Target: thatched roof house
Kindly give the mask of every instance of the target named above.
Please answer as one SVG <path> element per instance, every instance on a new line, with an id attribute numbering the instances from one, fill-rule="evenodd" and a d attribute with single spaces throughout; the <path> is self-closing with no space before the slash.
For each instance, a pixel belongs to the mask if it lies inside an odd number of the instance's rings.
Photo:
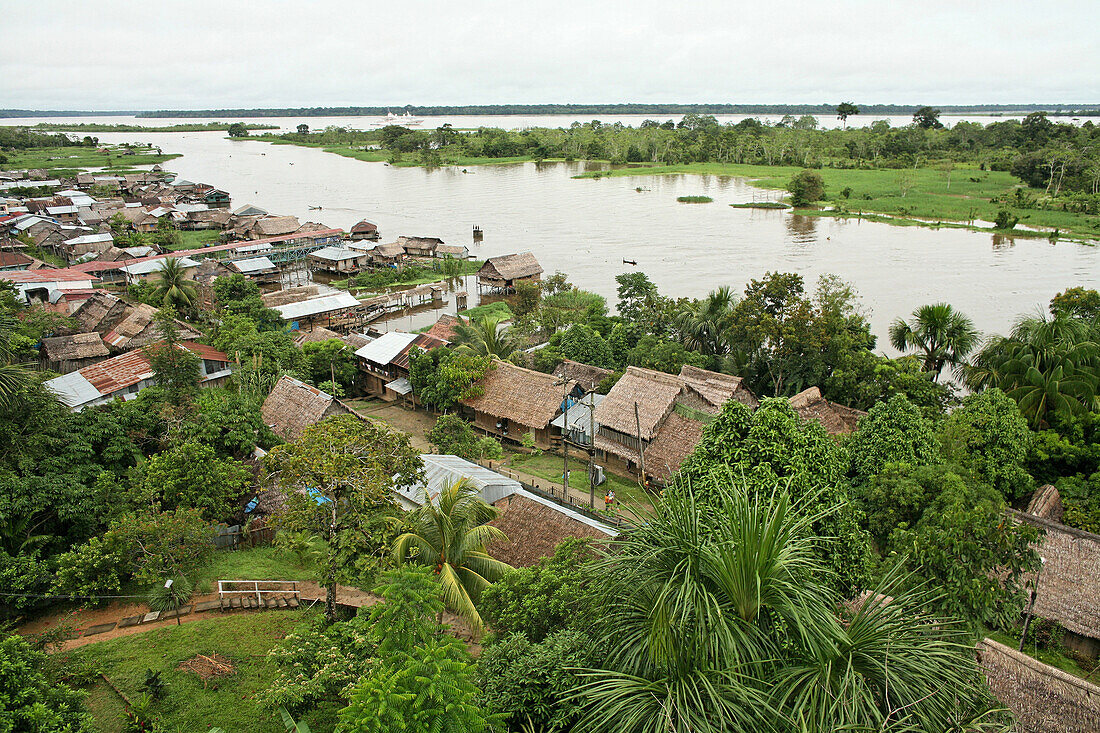
<path id="1" fill-rule="evenodd" d="M 275 433 L 286 440 L 293 441 L 308 427 L 331 415 L 350 412 L 343 404 L 332 396 L 314 387 L 284 374 L 277 383 L 262 405 L 261 414 L 264 421 Z"/>
<path id="2" fill-rule="evenodd" d="M 296 216 L 273 216 L 257 219 L 249 229 L 249 239 L 259 239 L 295 233 L 301 227 Z"/>
<path id="3" fill-rule="evenodd" d="M 1092 733 L 1100 730 L 1100 687 L 1034 659 L 1027 655 L 987 638 L 977 644 L 978 659 L 993 694 L 1012 712 L 1015 719 L 1015 730 L 1021 733 Z"/>
<path id="4" fill-rule="evenodd" d="M 487 549 L 492 556 L 515 567 L 527 567 L 537 564 L 541 558 L 553 556 L 556 546 L 568 538 L 590 538 L 594 540 L 609 540 L 615 536 L 615 530 L 557 505 L 550 501 L 524 491 L 512 494 L 492 503 L 499 513 L 498 517 L 489 523 L 504 532 L 508 541 L 492 543 Z"/>
<path id="5" fill-rule="evenodd" d="M 676 375 L 630 366 L 595 410 L 595 420 L 600 424 L 594 442 L 598 457 L 624 471 L 639 471 L 644 461 L 647 475 L 663 481 L 672 476 L 698 443 L 704 427 L 728 400 L 735 400 L 752 407 L 758 406 L 758 401 L 738 377 L 686 366 Z"/>
<path id="6" fill-rule="evenodd" d="M 132 307 L 125 316 L 103 335 L 103 340 L 113 348 L 124 351 L 141 347 L 159 340 L 164 337 L 154 319 L 159 309 L 143 303 Z M 176 324 L 179 329 L 179 339 L 184 340 L 198 339 L 202 336 L 185 323 L 177 320 Z"/>
<path id="7" fill-rule="evenodd" d="M 44 369 L 64 374 L 84 368 L 110 356 L 110 352 L 98 333 L 91 332 L 42 339 L 40 350 L 40 360 Z"/>
<path id="8" fill-rule="evenodd" d="M 615 373 L 611 370 L 585 364 L 567 359 L 558 365 L 553 372 L 555 377 L 567 379 L 578 382 L 586 392 L 592 392 L 604 380 Z"/>
<path id="9" fill-rule="evenodd" d="M 805 420 L 816 420 L 832 435 L 848 434 L 854 432 L 858 427 L 859 420 L 868 413 L 828 401 L 822 395 L 819 387 L 811 387 L 790 398 L 790 406 Z"/>
<path id="10" fill-rule="evenodd" d="M 520 442 L 525 434 L 534 433 L 536 446 L 544 449 L 550 446 L 551 432 L 550 423 L 560 412 L 566 395 L 580 396 L 581 391 L 576 382 L 569 381 L 563 385 L 552 375 L 516 366 L 496 359 L 479 383 L 482 394 L 463 401 L 465 408 L 473 414 L 475 425 L 488 433 Z"/>
<path id="11" fill-rule="evenodd" d="M 479 270 L 477 276 L 479 289 L 484 288 L 506 292 L 514 291 L 516 283 L 522 280 L 532 280 L 536 281 L 540 279 L 543 269 L 531 251 L 488 258 Z"/>
<path id="12" fill-rule="evenodd" d="M 380 237 L 377 225 L 365 219 L 358 222 L 351 227 L 350 234 L 350 239 L 354 241 L 363 240 L 376 240 Z"/>

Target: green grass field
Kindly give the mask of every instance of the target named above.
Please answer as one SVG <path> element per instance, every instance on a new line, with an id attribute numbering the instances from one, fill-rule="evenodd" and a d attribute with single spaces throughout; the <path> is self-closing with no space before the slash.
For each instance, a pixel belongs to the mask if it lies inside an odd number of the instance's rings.
<path id="1" fill-rule="evenodd" d="M 563 461 L 561 455 L 553 453 L 533 454 L 508 452 L 505 456 L 508 465 L 516 470 L 525 472 L 561 484 L 563 476 Z M 650 504 L 652 498 L 636 481 L 622 477 L 605 470 L 606 482 L 596 487 L 596 503 L 598 509 L 603 507 L 602 498 L 609 489 L 613 489 L 619 502 Z M 583 492 L 589 492 L 588 472 L 588 463 L 570 455 L 570 487 Z"/>
<path id="2" fill-rule="evenodd" d="M 163 697 L 153 703 L 152 710 L 160 719 L 166 731 L 207 731 L 216 725 L 228 732 L 247 731 L 284 731 L 277 711 L 259 708 L 253 698 L 274 679 L 275 670 L 266 660 L 267 652 L 306 618 L 307 611 L 268 611 L 209 617 L 175 626 L 171 625 L 82 647 L 73 652 L 74 657 L 95 661 L 113 684 L 132 700 L 140 697 L 147 669 L 159 672 L 166 685 Z M 89 690 L 88 706 L 94 717 L 97 729 L 106 733 L 117 733 L 128 729 L 124 703 L 106 683 L 99 683 Z M 233 674 L 208 680 L 206 684 L 193 673 L 178 669 L 181 663 L 198 655 L 216 653 L 229 659 L 235 670 Z"/>
<path id="3" fill-rule="evenodd" d="M 195 249 L 201 248 L 208 244 L 214 245 L 221 243 L 220 236 L 221 232 L 217 230 L 196 230 L 194 231 L 179 231 L 180 239 L 180 244 L 169 247 L 170 251 L 177 251 Z"/>
<path id="4" fill-rule="evenodd" d="M 100 152 L 94 147 L 72 146 L 73 147 L 34 148 L 3 153 L 8 161 L 3 166 L 8 169 L 49 169 L 53 175 L 72 175 L 90 168 L 102 168 L 117 172 L 139 166 L 158 164 L 181 156 L 177 154 L 167 154 L 159 155 L 153 152 L 143 152 L 133 155 L 121 155 L 119 151 Z"/>
<path id="5" fill-rule="evenodd" d="M 334 146 L 317 143 L 296 142 L 282 139 L 274 135 L 256 135 L 246 139 L 281 145 L 294 145 L 317 148 L 323 151 L 366 162 L 390 162 L 394 155 L 388 150 L 365 149 L 343 145 Z M 535 160 L 529 156 L 505 157 L 501 158 L 458 156 L 444 156 L 440 161 L 440 166 L 471 166 L 520 163 Z M 398 161 L 391 164 L 399 167 L 426 167 L 419 155 L 412 153 L 402 154 Z"/>
<path id="6" fill-rule="evenodd" d="M 692 195 L 688 196 L 681 196 L 677 198 L 677 202 L 684 203 L 695 204 L 710 203 L 714 200 L 712 197 L 700 195 Z"/>
<path id="7" fill-rule="evenodd" d="M 949 176 L 939 169 L 818 169 L 826 188 L 825 200 L 843 209 L 835 212 L 809 210 L 799 212 L 835 216 L 847 216 L 871 213 L 899 218 L 888 222 L 927 225 L 939 222 L 967 223 L 975 220 L 994 221 L 999 210 L 1008 208 L 1020 217 L 1020 225 L 1058 229 L 1064 234 L 1100 239 L 1100 217 L 1078 213 L 1013 208 L 1002 203 L 991 203 L 990 198 L 1011 196 L 1022 183 L 1009 173 L 959 166 Z M 796 167 L 706 163 L 642 166 L 580 174 L 575 178 L 595 178 L 652 175 L 695 174 L 736 176 L 751 179 L 754 185 L 762 188 L 783 190 L 791 177 L 801 169 Z M 840 192 L 850 188 L 849 196 L 845 199 Z M 1015 230 L 1015 234 L 1028 235 L 1026 231 Z"/>
<path id="8" fill-rule="evenodd" d="M 197 588 L 206 585 L 214 586 L 217 580 L 239 579 L 248 580 L 318 580 L 317 569 L 311 565 L 300 565 L 295 558 L 279 552 L 272 546 L 261 546 L 249 549 L 217 551 L 207 564 L 194 573 L 192 580 Z"/>

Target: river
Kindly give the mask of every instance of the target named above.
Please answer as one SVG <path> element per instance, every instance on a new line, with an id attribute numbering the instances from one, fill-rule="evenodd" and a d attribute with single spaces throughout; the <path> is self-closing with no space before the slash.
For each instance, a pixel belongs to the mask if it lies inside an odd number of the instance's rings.
<path id="1" fill-rule="evenodd" d="M 477 258 L 526 250 L 533 251 L 547 272 L 564 271 L 577 286 L 603 294 L 614 307 L 616 274 L 638 270 L 650 276 L 667 296 L 700 297 L 720 285 L 742 286 L 772 270 L 801 273 L 810 287 L 821 274 L 833 273 L 856 286 L 883 351 L 891 352 L 886 337 L 889 322 L 925 303 L 947 301 L 970 316 L 982 332 L 1005 332 L 1019 315 L 1044 307 L 1054 294 L 1074 285 L 1097 287 L 1100 271 L 1100 247 L 1064 242 L 1053 245 L 1044 239 L 1010 238 L 963 230 L 900 227 L 863 221 L 797 216 L 783 211 L 730 208 L 727 204 L 777 197 L 734 177 L 686 175 L 572 179 L 585 163 L 524 164 L 432 169 L 395 167 L 358 161 L 314 149 L 226 139 L 222 133 L 101 133 L 103 142 L 146 141 L 185 156 L 166 165 L 185 179 L 209 183 L 230 192 L 235 207 L 251 202 L 267 210 L 346 229 L 364 217 L 377 223 L 386 242 L 400 235 L 439 236 L 449 243 L 472 245 L 472 226 L 484 229 L 484 242 L 470 248 Z M 714 197 L 711 204 L 680 204 L 675 198 L 696 193 Z"/>

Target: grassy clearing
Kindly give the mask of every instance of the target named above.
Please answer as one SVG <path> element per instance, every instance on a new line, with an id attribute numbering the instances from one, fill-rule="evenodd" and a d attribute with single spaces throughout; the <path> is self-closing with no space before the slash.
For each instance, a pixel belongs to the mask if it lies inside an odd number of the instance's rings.
<path id="1" fill-rule="evenodd" d="M 3 153 L 8 160 L 4 167 L 8 169 L 47 169 L 57 175 L 72 175 L 90 168 L 101 168 L 117 172 L 137 166 L 158 164 L 182 156 L 178 154 L 157 154 L 153 152 L 142 152 L 132 155 L 121 155 L 119 150 L 100 152 L 94 147 L 73 146 L 69 147 L 33 148 Z"/>
<path id="2" fill-rule="evenodd" d="M 688 196 L 681 196 L 677 198 L 677 202 L 684 203 L 695 204 L 710 203 L 714 200 L 712 197 L 700 195 L 692 195 Z"/>
<path id="3" fill-rule="evenodd" d="M 284 140 L 274 135 L 250 136 L 248 139 L 280 145 L 293 145 L 317 148 L 323 151 L 366 162 L 385 162 L 398 167 L 427 167 L 418 154 L 409 153 L 401 155 L 395 160 L 392 151 L 378 149 L 368 149 L 344 145 L 330 145 Z M 443 156 L 439 162 L 439 166 L 472 166 L 521 163 L 536 160 L 529 156 L 504 157 L 498 158 L 487 157 L 457 156 Z"/>
<path id="4" fill-rule="evenodd" d="M 1036 227 L 1058 228 L 1062 233 L 1100 239 L 1100 217 L 1077 213 L 1013 208 L 1002 203 L 991 203 L 990 198 L 1011 197 L 1023 184 L 1008 172 L 986 171 L 960 165 L 948 175 L 940 169 L 818 169 L 825 183 L 827 200 L 835 203 L 847 211 L 823 213 L 830 215 L 873 213 L 908 219 L 913 223 L 993 221 L 1000 209 L 1009 208 L 1020 217 L 1020 224 Z M 690 174 L 725 175 L 752 179 L 754 185 L 762 188 L 783 190 L 792 176 L 801 169 L 795 167 L 708 163 L 636 167 L 581 174 L 575 178 L 619 177 L 624 176 Z M 1013 230 L 1013 234 L 1027 236 L 1027 232 Z M 847 199 L 840 193 L 850 188 Z"/>
<path id="5" fill-rule="evenodd" d="M 1025 653 L 1037 660 L 1083 679 L 1089 677 L 1090 671 L 1080 666 L 1074 659 L 1059 651 L 1046 649 L 1039 649 L 1029 645 L 1024 648 Z M 1006 634 L 1005 632 L 987 630 L 986 636 L 1013 649 L 1017 649 L 1019 645 L 1019 634 Z"/>
<path id="6" fill-rule="evenodd" d="M 461 311 L 458 315 L 465 319 L 470 320 L 489 318 L 496 318 L 504 320 L 513 320 L 514 314 L 506 302 L 502 301 L 497 301 Z"/>
<path id="7" fill-rule="evenodd" d="M 563 476 L 563 462 L 560 454 L 544 453 L 539 455 L 523 453 L 505 453 L 506 464 L 517 470 L 561 484 Z M 605 470 L 606 482 L 596 487 L 597 508 L 603 508 L 602 498 L 608 489 L 613 489 L 619 502 L 647 504 L 651 503 L 651 496 L 635 481 L 617 475 Z M 570 456 L 570 487 L 583 492 L 589 492 L 588 469 L 588 462 Z"/>
<path id="8" fill-rule="evenodd" d="M 769 209 L 782 210 L 792 208 L 787 204 L 771 201 L 762 201 L 758 202 L 732 203 L 728 205 L 733 208 L 746 209 Z"/>
<path id="9" fill-rule="evenodd" d="M 254 548 L 235 550 L 225 550 L 216 552 L 208 564 L 193 573 L 193 580 L 197 589 L 209 585 L 213 590 L 217 580 L 239 579 L 244 580 L 296 580 L 300 581 L 315 580 L 319 577 L 315 566 L 299 564 L 295 558 L 279 552 L 273 546 L 262 546 Z"/>
<path id="10" fill-rule="evenodd" d="M 221 244 L 220 236 L 221 232 L 217 230 L 189 230 L 187 231 L 179 231 L 180 240 L 179 244 L 168 247 L 169 250 L 174 251 L 188 250 L 201 248 L 207 245 Z"/>
<path id="11" fill-rule="evenodd" d="M 75 657 L 94 661 L 112 682 L 131 700 L 140 697 L 147 669 L 160 673 L 166 687 L 164 696 L 153 703 L 153 711 L 163 721 L 165 730 L 206 731 L 217 725 L 228 731 L 284 731 L 281 720 L 276 720 L 277 711 L 259 708 L 252 699 L 272 681 L 276 670 L 265 660 L 267 652 L 306 618 L 307 611 L 269 611 L 208 618 L 88 645 L 73 652 Z M 99 730 L 109 733 L 126 730 L 124 704 L 109 687 L 102 683 L 91 690 L 88 703 Z M 199 654 L 209 655 L 214 652 L 229 658 L 236 669 L 234 674 L 209 680 L 206 685 L 194 674 L 177 669 L 179 664 Z"/>

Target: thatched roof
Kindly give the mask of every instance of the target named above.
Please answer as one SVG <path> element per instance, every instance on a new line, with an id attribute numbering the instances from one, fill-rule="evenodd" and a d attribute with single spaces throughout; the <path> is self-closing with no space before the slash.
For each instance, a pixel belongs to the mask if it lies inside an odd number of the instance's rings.
<path id="1" fill-rule="evenodd" d="M 639 428 L 635 413 L 635 403 L 638 408 L 637 413 L 640 423 L 640 436 L 645 441 L 651 440 L 664 419 L 669 413 L 685 385 L 680 377 L 661 372 L 630 366 L 595 410 L 595 420 L 610 429 L 633 436 L 639 434 Z"/>
<path id="2" fill-rule="evenodd" d="M 743 383 L 742 377 L 719 373 L 684 364 L 679 375 L 682 380 L 716 411 L 730 399 L 734 399 L 754 409 L 759 406 L 759 402 L 753 393 Z"/>
<path id="3" fill-rule="evenodd" d="M 310 285 L 308 286 L 298 286 L 289 288 L 274 292 L 260 295 L 265 307 L 271 308 L 292 303 L 304 301 L 318 296 L 320 292 L 318 285 Z"/>
<path id="4" fill-rule="evenodd" d="M 1015 716 L 1015 730 L 1025 733 L 1092 733 L 1100 730 L 1100 687 L 1034 659 L 1027 655 L 987 638 L 977 644 L 978 661 L 986 676 L 991 691 Z"/>
<path id="5" fill-rule="evenodd" d="M 1028 514 L 1012 511 L 1014 517 L 1045 530 L 1037 551 L 1045 562 L 1039 577 L 1034 610 L 1035 614 L 1043 618 L 1056 621 L 1072 632 L 1095 639 L 1100 639 L 1100 564 L 1100 536 Z"/>
<path id="6" fill-rule="evenodd" d="M 1052 485 L 1048 484 L 1041 487 L 1035 491 L 1026 511 L 1029 514 L 1056 522 L 1062 522 L 1063 507 L 1059 491 Z"/>
<path id="7" fill-rule="evenodd" d="M 361 234 L 377 232 L 378 228 L 376 224 L 364 219 L 353 225 L 350 231 L 353 234 Z"/>
<path id="8" fill-rule="evenodd" d="M 395 242 L 394 243 L 380 244 L 368 251 L 372 256 L 390 259 L 405 256 L 405 251 L 404 247 L 401 243 Z"/>
<path id="9" fill-rule="evenodd" d="M 297 217 L 291 216 L 277 216 L 275 217 L 268 217 L 257 220 L 252 227 L 253 232 L 264 237 L 278 236 L 295 232 L 300 226 Z"/>
<path id="10" fill-rule="evenodd" d="M 578 382 L 586 392 L 592 392 L 605 379 L 613 374 L 612 370 L 602 368 L 570 360 L 565 360 L 553 370 L 554 377 L 565 378 Z"/>
<path id="11" fill-rule="evenodd" d="M 42 345 L 46 358 L 51 361 L 74 361 L 98 358 L 105 358 L 110 356 L 110 352 L 98 333 L 92 332 L 42 339 Z"/>
<path id="12" fill-rule="evenodd" d="M 261 414 L 264 421 L 276 434 L 287 440 L 295 440 L 308 427 L 322 420 L 326 415 L 345 411 L 333 396 L 289 376 L 284 375 L 276 384 L 262 406 Z"/>
<path id="13" fill-rule="evenodd" d="M 512 254 L 489 258 L 479 270 L 477 276 L 481 278 L 496 280 L 512 280 L 537 276 L 543 273 L 543 269 L 531 251 L 516 254 Z"/>
<path id="14" fill-rule="evenodd" d="M 342 340 L 341 335 L 336 332 L 321 326 L 315 326 L 311 331 L 298 331 L 293 340 L 297 346 L 301 347 L 306 343 L 319 342 L 333 339 Z"/>
<path id="15" fill-rule="evenodd" d="M 128 312 L 130 306 L 115 295 L 102 291 L 97 291 L 73 312 L 72 316 L 79 322 L 81 327 L 87 331 L 96 331 L 102 335 L 108 332 L 112 326 Z"/>
<path id="16" fill-rule="evenodd" d="M 851 433 L 857 429 L 859 420 L 868 413 L 866 412 L 834 403 L 824 399 L 818 387 L 811 387 L 790 398 L 789 402 L 792 408 L 805 420 L 816 420 L 832 435 L 837 435 Z"/>
<path id="17" fill-rule="evenodd" d="M 558 544 L 570 537 L 606 540 L 613 536 L 610 530 L 605 532 L 566 513 L 522 494 L 515 493 L 498 500 L 492 504 L 501 514 L 489 523 L 504 532 L 509 540 L 490 544 L 488 551 L 492 556 L 515 567 L 528 567 L 536 564 L 540 558 L 552 556 Z"/>
<path id="18" fill-rule="evenodd" d="M 670 414 L 645 452 L 646 473 L 664 480 L 676 474 L 684 460 L 689 456 L 700 441 L 705 423 L 682 415 L 674 411 Z"/>
<path id="19" fill-rule="evenodd" d="M 559 412 L 563 401 L 563 395 L 575 389 L 575 381 L 565 385 L 557 384 L 555 376 L 516 366 L 496 359 L 479 383 L 484 394 L 462 401 L 467 407 L 494 417 L 507 419 L 535 429 L 544 429 Z"/>

